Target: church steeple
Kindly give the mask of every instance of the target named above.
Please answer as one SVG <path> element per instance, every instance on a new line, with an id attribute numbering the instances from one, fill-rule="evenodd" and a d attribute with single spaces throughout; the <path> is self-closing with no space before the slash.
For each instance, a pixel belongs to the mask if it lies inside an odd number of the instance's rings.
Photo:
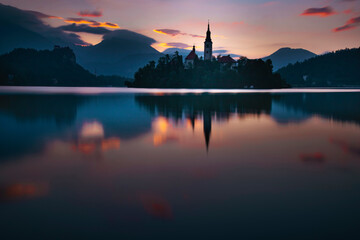
<path id="1" fill-rule="evenodd" d="M 212 42 L 211 37 L 210 24 L 208 20 L 208 27 L 206 35 L 206 38 L 204 44 L 204 60 L 211 60 L 212 58 Z"/>
<path id="2" fill-rule="evenodd" d="M 208 29 L 206 35 L 206 41 L 210 41 L 211 42 L 212 41 L 211 38 L 210 24 L 208 20 Z"/>

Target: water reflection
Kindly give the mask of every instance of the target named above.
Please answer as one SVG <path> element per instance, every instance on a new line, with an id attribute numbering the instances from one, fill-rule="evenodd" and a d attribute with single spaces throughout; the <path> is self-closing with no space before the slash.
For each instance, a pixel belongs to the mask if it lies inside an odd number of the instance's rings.
<path id="1" fill-rule="evenodd" d="M 348 238 L 357 233 L 357 217 L 360 213 L 358 206 L 360 177 L 360 123 L 360 93 L 296 93 L 286 94 L 247 94 L 153 95 L 144 94 L 104 95 L 39 95 L 24 94 L 0 95 L 0 221 L 4 234 L 10 234 L 21 239 L 38 233 L 48 239 L 72 239 L 75 232 L 88 239 L 115 238 L 142 239 L 152 237 L 158 239 L 184 239 L 189 237 L 210 239 L 235 238 L 255 239 L 268 237 L 278 239 L 312 239 Z"/>
<path id="2" fill-rule="evenodd" d="M 270 114 L 271 108 L 272 98 L 270 94 L 261 94 L 221 95 L 210 95 L 206 94 L 204 95 L 157 95 L 135 96 L 135 100 L 140 106 L 144 107 L 154 116 L 160 115 L 168 119 L 172 119 L 176 122 L 180 122 L 189 121 L 193 129 L 195 128 L 196 119 L 202 119 L 203 123 L 203 129 L 206 147 L 208 151 L 211 134 L 212 124 L 212 119 L 218 122 L 228 121 L 231 115 L 236 115 L 239 117 L 243 117 L 247 115 L 251 115 Z M 160 120 L 164 125 L 168 120 L 160 119 Z"/>

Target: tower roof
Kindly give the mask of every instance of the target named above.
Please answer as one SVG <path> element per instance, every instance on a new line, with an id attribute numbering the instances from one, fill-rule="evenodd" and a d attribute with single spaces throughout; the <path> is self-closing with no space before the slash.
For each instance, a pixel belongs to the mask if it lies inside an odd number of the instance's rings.
<path id="1" fill-rule="evenodd" d="M 195 49 L 195 46 L 194 44 L 193 49 L 185 59 L 188 60 L 193 60 L 198 57 L 197 56 Z"/>
<path id="2" fill-rule="evenodd" d="M 208 29 L 206 35 L 206 40 L 204 41 L 208 42 L 211 42 L 212 41 L 211 38 L 210 24 L 208 21 Z"/>

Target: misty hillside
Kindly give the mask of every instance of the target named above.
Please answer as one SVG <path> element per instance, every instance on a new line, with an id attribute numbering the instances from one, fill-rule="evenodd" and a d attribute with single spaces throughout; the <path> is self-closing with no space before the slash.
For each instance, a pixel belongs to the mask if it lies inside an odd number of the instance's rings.
<path id="1" fill-rule="evenodd" d="M 274 69 L 275 71 L 281 68 L 286 66 L 291 63 L 293 64 L 297 62 L 301 62 L 307 59 L 317 56 L 317 55 L 307 50 L 303 49 L 282 48 L 281 48 L 269 56 L 263 58 L 264 61 L 271 59 L 273 63 Z"/>
<path id="2" fill-rule="evenodd" d="M 133 77 L 134 73 L 141 67 L 145 65 L 152 60 L 156 60 L 163 55 L 150 46 L 156 41 L 152 39 L 140 34 L 126 30 L 118 30 L 105 35 L 103 41 L 96 45 L 85 47 L 76 47 L 74 50 L 78 58 L 78 62 L 84 67 L 92 72 L 96 72 L 97 74 L 112 75 L 119 75 L 129 77 Z"/>
<path id="3" fill-rule="evenodd" d="M 341 50 L 312 58 L 300 63 L 292 64 L 278 70 L 282 77 L 290 84 L 295 87 L 297 86 L 304 87 L 331 87 L 354 86 L 360 86 L 360 48 L 356 48 L 350 49 Z"/>

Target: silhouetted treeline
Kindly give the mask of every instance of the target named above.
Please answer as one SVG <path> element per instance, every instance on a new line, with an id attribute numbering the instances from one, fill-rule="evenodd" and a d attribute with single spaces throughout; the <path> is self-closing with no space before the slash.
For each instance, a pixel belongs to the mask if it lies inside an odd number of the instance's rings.
<path id="1" fill-rule="evenodd" d="M 39 51 L 32 49 L 16 49 L 7 54 L 0 56 L 0 85 L 40 86 L 124 86 L 124 82 L 128 79 L 116 76 L 96 76 L 85 69 L 76 63 L 76 56 L 70 48 L 66 47 L 65 48 L 55 47 L 52 51 L 48 50 L 43 50 Z"/>
<path id="2" fill-rule="evenodd" d="M 355 48 L 353 49 L 349 49 L 341 50 L 312 58 L 301 63 L 291 64 L 286 67 L 282 68 L 278 71 L 287 82 L 293 86 L 320 87 L 330 87 L 353 86 L 360 86 L 360 48 Z"/>
<path id="3" fill-rule="evenodd" d="M 177 54 L 171 57 L 168 55 L 160 58 L 156 64 L 153 60 L 144 67 L 139 69 L 135 75 L 135 81 L 132 83 L 128 82 L 127 86 L 131 87 L 154 88 L 278 88 L 289 87 L 279 74 L 274 74 L 271 59 L 265 62 L 261 59 L 255 60 L 243 59 L 239 60 L 237 66 L 230 63 L 226 65 L 220 63 L 216 60 L 210 61 L 206 61 L 195 59 L 193 68 L 185 69 L 182 61 L 182 57 Z"/>

